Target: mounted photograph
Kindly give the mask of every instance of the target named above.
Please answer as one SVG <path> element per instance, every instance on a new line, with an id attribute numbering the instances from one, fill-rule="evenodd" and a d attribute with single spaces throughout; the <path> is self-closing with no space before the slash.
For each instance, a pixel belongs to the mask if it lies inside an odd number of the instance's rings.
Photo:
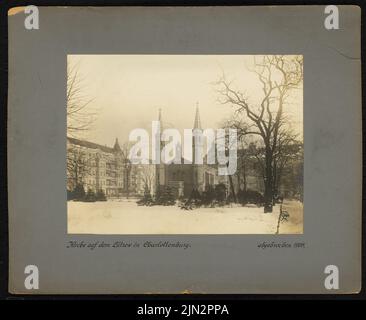
<path id="1" fill-rule="evenodd" d="M 180 295 L 239 294 L 272 295 L 357 294 L 362 289 L 362 120 L 361 9 L 354 5 L 254 6 L 51 6 L 39 6 L 39 29 L 25 29 L 26 7 L 19 7 L 8 16 L 9 62 L 7 121 L 8 218 L 9 240 L 8 288 L 11 295 Z M 37 275 L 36 288 L 28 289 L 32 279 L 31 270 Z M 138 314 L 150 314 L 144 309 Z"/>
<path id="2" fill-rule="evenodd" d="M 304 154 L 303 131 L 303 55 L 104 55 L 67 55 L 67 125 L 66 148 L 67 232 L 71 234 L 303 234 Z"/>

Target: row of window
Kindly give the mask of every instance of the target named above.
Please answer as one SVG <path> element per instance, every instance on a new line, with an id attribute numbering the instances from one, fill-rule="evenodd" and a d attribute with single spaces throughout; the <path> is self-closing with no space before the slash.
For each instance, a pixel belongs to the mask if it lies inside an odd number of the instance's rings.
<path id="1" fill-rule="evenodd" d="M 103 185 L 112 186 L 121 186 L 121 187 L 123 186 L 123 182 L 119 182 L 117 183 L 114 181 L 106 180 L 108 181 L 101 180 L 100 183 L 100 185 L 105 186 Z M 85 182 L 90 185 L 94 185 L 95 187 L 96 183 L 96 180 L 92 179 L 90 179 Z"/>
<path id="2" fill-rule="evenodd" d="M 100 171 L 99 174 L 102 177 L 108 177 L 119 178 L 123 178 L 124 175 L 120 173 L 118 173 L 111 171 Z M 95 175 L 97 174 L 97 170 L 93 169 L 92 168 L 89 172 L 90 175 Z"/>

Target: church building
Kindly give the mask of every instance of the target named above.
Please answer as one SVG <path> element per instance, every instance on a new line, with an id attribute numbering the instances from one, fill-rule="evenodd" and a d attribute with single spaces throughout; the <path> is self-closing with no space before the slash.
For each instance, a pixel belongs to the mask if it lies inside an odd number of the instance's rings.
<path id="1" fill-rule="evenodd" d="M 227 186 L 227 177 L 218 175 L 218 164 L 211 165 L 207 164 L 207 156 L 204 156 L 203 160 L 203 164 L 185 164 L 183 158 L 181 164 L 160 164 L 156 166 L 156 190 L 158 190 L 164 186 L 168 186 L 173 189 L 177 197 L 183 197 L 187 198 L 191 195 L 193 190 L 200 192 L 200 193 L 219 183 L 223 183 Z M 192 129 L 202 129 L 199 110 L 197 105 Z M 197 139 L 193 138 L 192 145 L 192 158 L 195 159 L 195 152 L 197 143 L 201 143 Z M 161 110 L 159 112 L 159 120 L 161 124 L 162 130 L 164 125 L 162 121 Z M 203 148 L 203 144 L 197 146 Z"/>

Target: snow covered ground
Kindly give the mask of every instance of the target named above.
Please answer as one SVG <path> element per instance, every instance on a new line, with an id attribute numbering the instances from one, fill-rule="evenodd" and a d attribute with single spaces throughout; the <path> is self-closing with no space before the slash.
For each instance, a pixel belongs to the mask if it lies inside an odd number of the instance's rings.
<path id="1" fill-rule="evenodd" d="M 210 208 L 202 208 L 191 210 L 183 210 L 176 206 L 137 206 L 135 200 L 96 202 L 92 203 L 68 201 L 68 233 L 75 234 L 189 234 L 275 234 L 279 212 L 279 204 L 274 207 L 273 213 L 263 214 L 263 207 L 248 206 L 244 207 L 238 206 Z M 290 217 L 288 222 L 281 223 L 280 233 L 303 233 L 303 212 L 302 203 L 295 201 L 284 202 L 283 209 L 289 211 Z"/>

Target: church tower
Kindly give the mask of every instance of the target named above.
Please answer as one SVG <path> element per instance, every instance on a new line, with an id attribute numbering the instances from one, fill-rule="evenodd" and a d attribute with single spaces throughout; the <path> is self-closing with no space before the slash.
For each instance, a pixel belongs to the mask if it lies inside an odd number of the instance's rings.
<path id="1" fill-rule="evenodd" d="M 202 136 L 196 138 L 194 134 L 195 130 L 202 130 L 201 122 L 200 117 L 198 102 L 197 101 L 196 106 L 195 117 L 193 127 L 193 131 L 192 152 L 192 174 L 193 188 L 197 190 L 200 190 L 199 184 L 200 178 L 200 174 L 202 167 L 202 165 L 198 164 L 196 164 L 196 149 L 201 150 L 200 152 L 203 152 Z"/>
<path id="2" fill-rule="evenodd" d="M 193 127 L 193 132 L 192 151 L 192 162 L 195 163 L 196 147 L 201 148 L 202 146 L 202 139 L 201 139 L 198 137 L 194 137 L 194 131 L 197 130 L 202 130 L 202 126 L 201 125 L 199 109 L 198 103 L 197 101 L 196 108 L 195 117 Z"/>
<path id="3" fill-rule="evenodd" d="M 201 125 L 200 116 L 198 102 L 196 104 L 196 111 L 195 116 L 193 129 L 202 129 Z"/>
<path id="4" fill-rule="evenodd" d="M 116 138 L 115 143 L 113 149 L 115 152 L 120 152 L 122 151 L 119 144 L 118 139 L 119 138 Z"/>
<path id="5" fill-rule="evenodd" d="M 156 188 L 157 192 L 160 188 L 160 187 L 165 185 L 166 183 L 166 168 L 164 164 L 162 163 L 160 158 L 160 164 L 157 164 L 156 167 Z M 160 129 L 159 138 L 158 136 L 160 143 L 160 155 L 164 145 L 161 140 L 161 132 L 163 131 L 162 112 L 160 107 L 159 109 L 158 116 L 158 120 L 160 124 Z"/>

